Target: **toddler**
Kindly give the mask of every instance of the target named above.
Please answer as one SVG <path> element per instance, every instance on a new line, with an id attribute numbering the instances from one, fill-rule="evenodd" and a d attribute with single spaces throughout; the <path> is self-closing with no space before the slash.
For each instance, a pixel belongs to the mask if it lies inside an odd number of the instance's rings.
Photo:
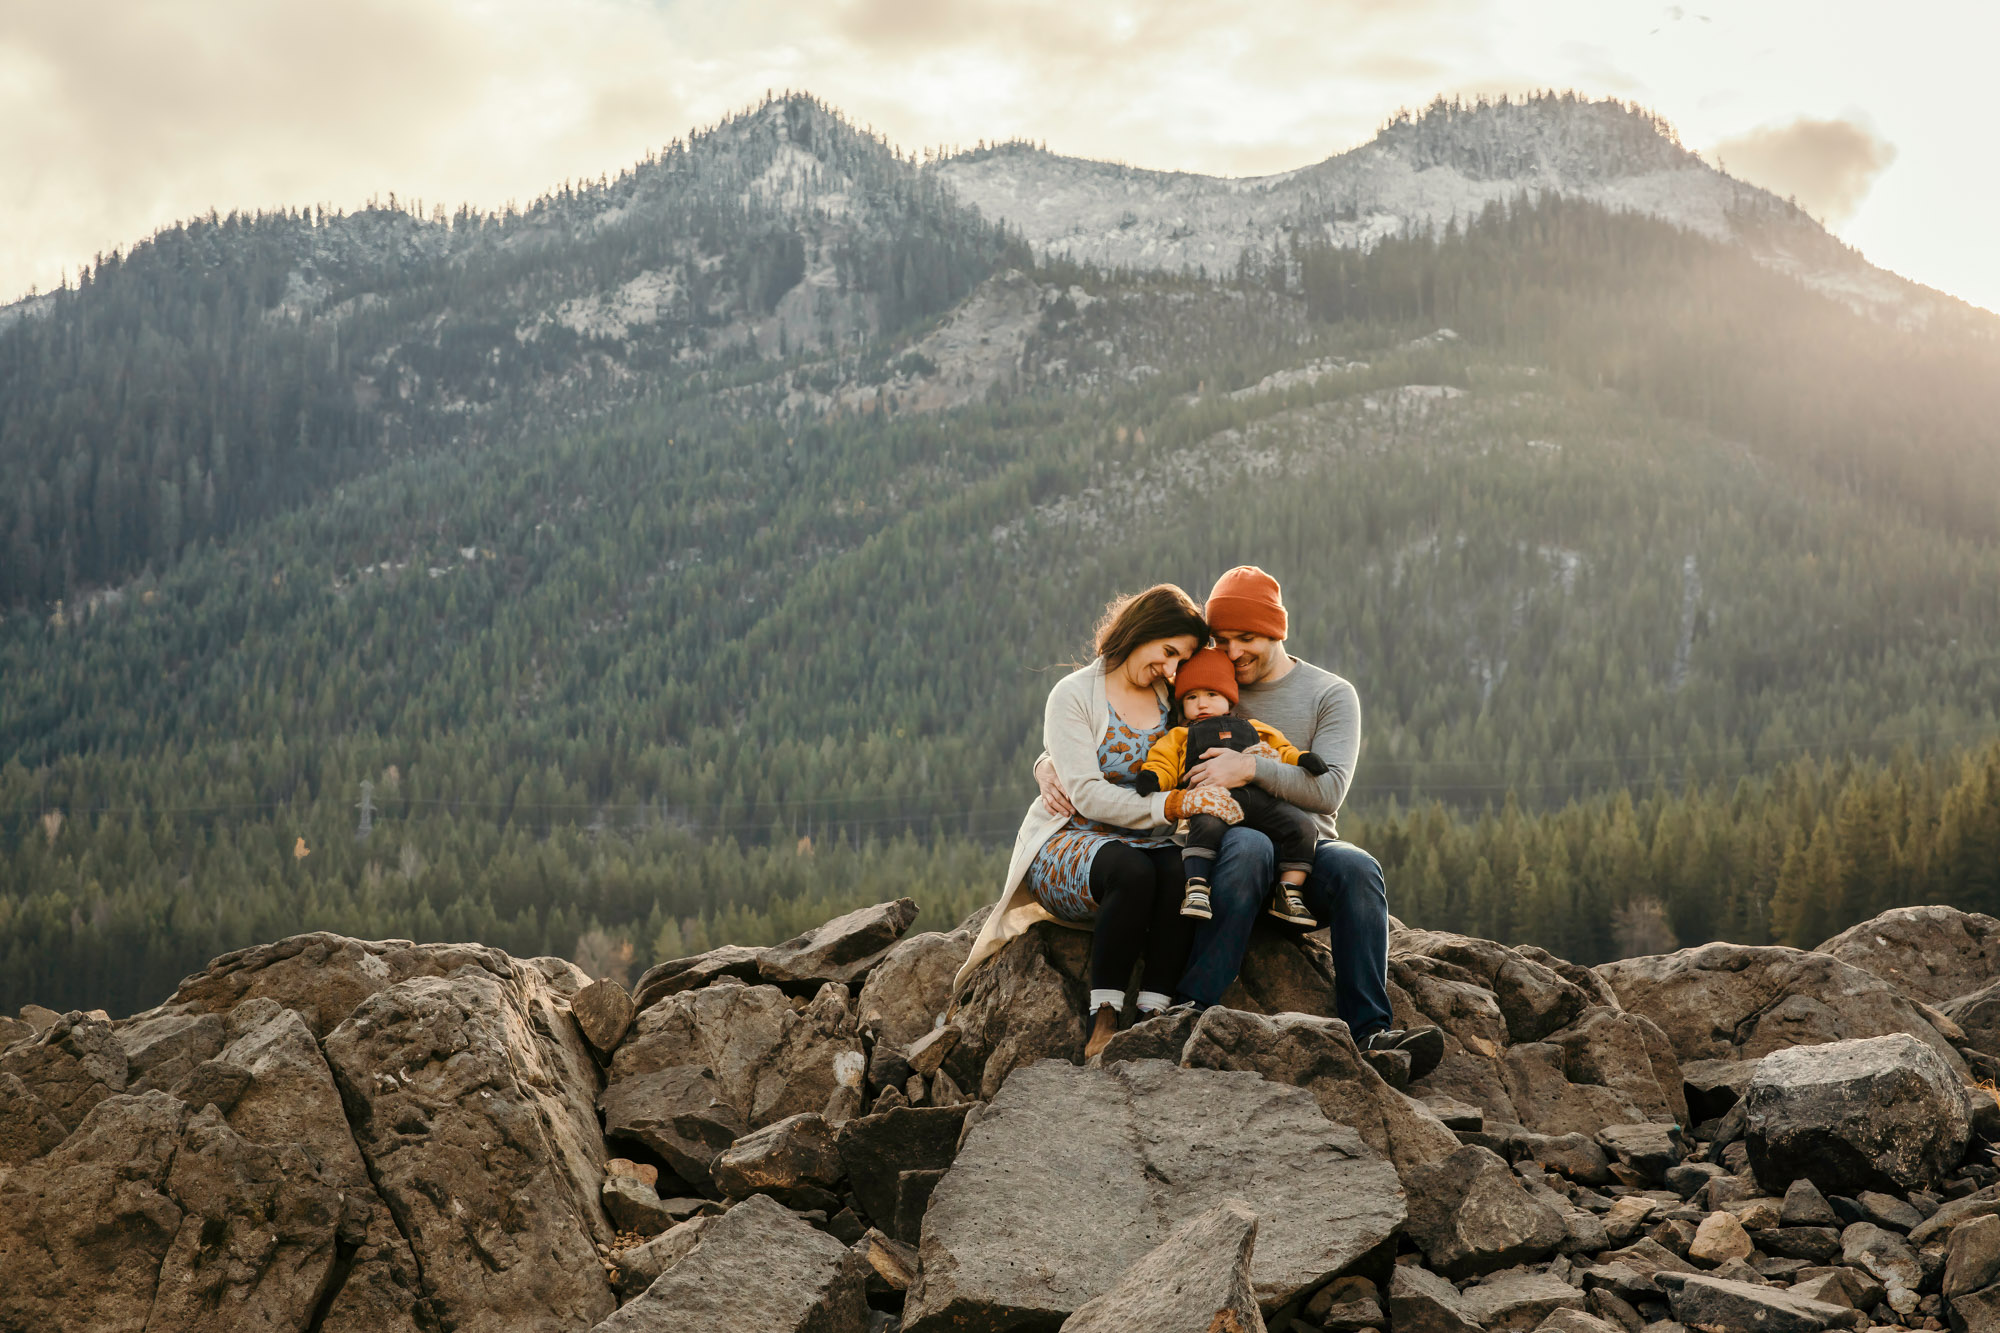
<path id="1" fill-rule="evenodd" d="M 1135 787 L 1142 795 L 1182 786 L 1187 772 L 1210 749 L 1220 748 L 1274 757 L 1316 776 L 1326 773 L 1328 766 L 1318 755 L 1294 748 L 1279 731 L 1235 713 L 1238 692 L 1233 665 L 1225 653 L 1213 647 L 1198 650 L 1178 671 L 1173 685 L 1185 724 L 1171 729 L 1151 747 Z M 1299 892 L 1310 870 L 1318 831 L 1312 819 L 1295 806 L 1252 784 L 1230 791 L 1243 812 L 1243 824 L 1270 837 L 1276 850 L 1280 879 L 1268 910 L 1277 919 L 1311 928 L 1318 926 Z M 1187 881 L 1180 915 L 1202 919 L 1213 917 L 1208 881 L 1227 823 L 1213 814 L 1189 816 L 1187 838 L 1182 854 Z"/>

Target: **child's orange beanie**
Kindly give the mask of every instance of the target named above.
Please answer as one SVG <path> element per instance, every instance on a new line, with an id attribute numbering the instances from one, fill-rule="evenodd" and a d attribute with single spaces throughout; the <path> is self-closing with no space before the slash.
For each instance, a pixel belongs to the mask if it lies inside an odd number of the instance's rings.
<path id="1" fill-rule="evenodd" d="M 1193 691 L 1202 689 L 1211 690 L 1224 696 L 1233 708 L 1238 702 L 1238 691 L 1233 664 L 1223 650 L 1210 647 L 1198 650 L 1178 670 L 1174 678 L 1174 696 L 1177 701 Z"/>

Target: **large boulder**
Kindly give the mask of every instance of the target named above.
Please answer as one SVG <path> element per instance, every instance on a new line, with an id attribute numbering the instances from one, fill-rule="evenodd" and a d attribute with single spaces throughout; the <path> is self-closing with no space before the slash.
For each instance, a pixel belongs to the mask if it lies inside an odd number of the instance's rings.
<path id="1" fill-rule="evenodd" d="M 1263 1014 L 1295 1012 L 1330 1018 L 1336 1016 L 1334 997 L 1334 968 L 1327 944 L 1315 935 L 1301 935 L 1262 918 L 1254 926 L 1238 976 L 1219 1001 L 1223 1007 Z"/>
<path id="2" fill-rule="evenodd" d="M 1818 1333 L 1830 1329 L 1864 1328 L 1871 1321 L 1854 1308 L 1813 1300 L 1768 1286 L 1705 1275 L 1664 1274 L 1660 1283 L 1667 1291 L 1675 1320 L 1690 1329 L 1728 1331 L 1756 1329 L 1763 1333 Z"/>
<path id="3" fill-rule="evenodd" d="M 640 1144 L 662 1159 L 684 1183 L 701 1192 L 719 1193 L 711 1177 L 714 1160 L 749 1129 L 738 1108 L 725 1099 L 711 1071 L 703 1066 L 675 1066 L 623 1078 L 610 1083 L 598 1097 L 605 1133 L 612 1139 Z"/>
<path id="4" fill-rule="evenodd" d="M 862 980 L 884 957 L 918 914 L 917 905 L 908 897 L 855 910 L 824 923 L 795 938 L 764 950 L 758 964 L 761 979 L 804 994 L 813 994 L 825 983 L 849 986 Z"/>
<path id="5" fill-rule="evenodd" d="M 1086 1033 L 1083 1026 L 1091 936 L 1084 932 L 1050 923 L 1038 923 L 1010 942 L 962 983 L 952 1020 L 965 1033 L 944 1066 L 958 1085 L 982 1100 L 990 1100 L 1014 1070 L 1047 1059 L 1081 1062 Z"/>
<path id="6" fill-rule="evenodd" d="M 1750 1163 L 1764 1189 L 1776 1194 L 1802 1175 L 1826 1194 L 1853 1196 L 1866 1189 L 1904 1193 L 1937 1186 L 1961 1162 L 1970 1137 L 1970 1120 L 1965 1095 L 1953 1070 L 1928 1045 L 1907 1033 L 1782 1050 L 1764 1056 L 1745 1096 L 1746 1136 Z"/>
<path id="7" fill-rule="evenodd" d="M 906 1173 L 944 1172 L 953 1164 L 964 1123 L 974 1104 L 963 1103 L 946 1107 L 901 1107 L 847 1121 L 839 1127 L 835 1141 L 842 1168 L 862 1212 L 878 1227 L 905 1242 L 915 1242 L 916 1233 L 900 1234 L 896 1224 L 899 1187 Z"/>
<path id="8" fill-rule="evenodd" d="M 1600 965 L 1596 970 L 1610 984 L 1625 1009 L 1648 1017 L 1666 1034 L 1679 1061 L 1757 1058 L 1786 1048 L 1902 1033 L 1912 1034 L 1936 1051 L 1956 1076 L 1966 1073 L 1963 1060 L 1912 1001 L 1875 975 L 1827 954 L 1780 947 L 1714 943 L 1669 954 L 1625 959 Z"/>
<path id="9" fill-rule="evenodd" d="M 2000 971 L 2000 919 L 1947 906 L 1916 906 L 1893 909 L 1852 927 L 1819 945 L 1815 950 L 1872 973 L 1912 999 L 1937 1006 L 1987 985 Z"/>
<path id="10" fill-rule="evenodd" d="M 763 948 L 726 945 L 698 955 L 663 961 L 643 973 L 634 994 L 635 1006 L 643 1011 L 668 996 L 709 985 L 726 977 L 749 983 L 759 980 Z"/>
<path id="11" fill-rule="evenodd" d="M 1512 1042 L 1540 1042 L 1571 1023 L 1598 998 L 1548 966 L 1496 942 L 1449 933 L 1406 929 L 1392 932 L 1391 955 L 1427 958 L 1457 968 L 1456 977 L 1482 987 L 1492 993 L 1506 1025 L 1507 1039 Z"/>
<path id="12" fill-rule="evenodd" d="M 1105 1292 L 1179 1226 L 1227 1199 L 1240 1200 L 1261 1218 L 1251 1277 L 1260 1305 L 1269 1311 L 1379 1250 L 1405 1220 L 1403 1192 L 1395 1171 L 1352 1131 L 1327 1120 L 1308 1093 L 1243 1072 L 1184 1069 L 1149 1060 L 1089 1070 L 1049 1060 L 1016 1071 L 968 1130 L 953 1166 L 936 1188 L 922 1226 L 920 1281 L 909 1292 L 903 1327 L 914 1333 L 1053 1327 L 1084 1303 Z"/>
<path id="13" fill-rule="evenodd" d="M 1354 1129 L 1369 1146 L 1392 1162 L 1407 1183 L 1410 1171 L 1452 1155 L 1460 1147 L 1456 1136 L 1426 1108 L 1386 1084 L 1356 1049 L 1345 1023 L 1336 1018 L 1317 1018 L 1295 1013 L 1262 1016 L 1218 1007 L 1205 1010 L 1181 1053 L 1181 1063 L 1190 1068 L 1253 1071 L 1268 1079 L 1306 1089 L 1329 1119 Z"/>
<path id="14" fill-rule="evenodd" d="M 865 1297 L 865 1260 L 769 1198 L 755 1195 L 701 1226 L 690 1249 L 665 1268 L 645 1291 L 595 1327 L 598 1333 L 867 1333 L 871 1323 Z"/>
<path id="15" fill-rule="evenodd" d="M 409 1237 L 439 1322 L 464 1327 L 499 1323 L 520 1330 L 575 1330 L 608 1316 L 616 1304 L 595 1248 L 613 1235 L 599 1202 L 606 1154 L 593 1103 L 597 1068 L 557 992 L 541 972 L 500 956 L 499 966 L 469 964 L 445 977 L 417 976 L 373 993 L 324 1040 L 324 1051 L 347 1105 L 357 1143 L 379 1191 Z"/>
<path id="16" fill-rule="evenodd" d="M 110 1023 L 73 1012 L 60 1017 L 31 1041 L 18 1041 L 0 1054 L 0 1074 L 16 1075 L 66 1131 L 74 1131 L 97 1103 L 127 1089 L 128 1059 Z"/>
<path id="17" fill-rule="evenodd" d="M 1084 1303 L 1061 1325 L 1061 1333 L 1216 1333 L 1263 1333 L 1266 1327 L 1251 1283 L 1251 1265 L 1258 1225 L 1257 1216 L 1238 1201 L 1225 1201 L 1185 1224 L 1130 1269 L 1111 1290 Z"/>
<path id="18" fill-rule="evenodd" d="M 635 1078 L 677 1068 L 709 1069 L 719 1097 L 733 1109 L 747 1128 L 755 1129 L 802 1112 L 824 1112 L 836 1089 L 858 1081 L 865 1058 L 845 987 L 828 983 L 811 1002 L 798 1005 L 779 988 L 769 985 L 747 986 L 731 981 L 674 994 L 642 1011 L 613 1059 L 604 1096 L 608 1105 L 621 1097 L 621 1085 Z"/>

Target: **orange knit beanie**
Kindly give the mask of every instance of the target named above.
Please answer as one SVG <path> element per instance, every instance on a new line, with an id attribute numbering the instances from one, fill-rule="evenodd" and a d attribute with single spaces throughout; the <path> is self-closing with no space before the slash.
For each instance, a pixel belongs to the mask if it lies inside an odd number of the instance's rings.
<path id="1" fill-rule="evenodd" d="M 1233 663 L 1222 650 L 1210 646 L 1197 651 L 1178 669 L 1173 682 L 1174 697 L 1177 701 L 1196 690 L 1211 690 L 1225 697 L 1232 707 L 1236 706 L 1239 698 Z"/>
<path id="2" fill-rule="evenodd" d="M 1246 565 L 1230 569 L 1217 580 L 1205 607 L 1204 616 L 1213 631 L 1250 633 L 1281 640 L 1287 637 L 1288 621 L 1278 582 L 1259 567 Z"/>

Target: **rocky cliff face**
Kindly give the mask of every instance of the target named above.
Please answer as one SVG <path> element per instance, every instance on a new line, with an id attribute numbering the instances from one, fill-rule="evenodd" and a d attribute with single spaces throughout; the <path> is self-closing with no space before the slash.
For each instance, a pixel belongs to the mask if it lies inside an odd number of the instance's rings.
<path id="1" fill-rule="evenodd" d="M 1444 1054 L 1432 1070 L 1362 1054 L 1331 1010 L 1331 961 L 1318 941 L 1262 932 L 1227 1007 L 1140 1022 L 1090 1066 L 1080 1062 L 1085 936 L 1038 926 L 953 996 L 949 985 L 979 923 L 916 934 L 906 899 L 853 913 L 772 949 L 729 948 L 653 968 L 632 996 L 557 959 L 517 960 L 485 947 L 302 936 L 219 958 L 157 1008 L 124 1020 L 32 1009 L 0 1023 L 0 1330 L 822 1330 L 1556 1330 L 2000 1328 L 2000 1107 L 1969 1079 L 2000 1056 L 1989 1030 L 1946 1016 L 1980 1011 L 2000 922 L 1939 907 L 1893 911 L 1810 952 L 1719 944 L 1583 970 L 1536 950 L 1399 926 L 1392 939 L 1391 988 L 1399 1024 L 1441 1028 Z"/>

